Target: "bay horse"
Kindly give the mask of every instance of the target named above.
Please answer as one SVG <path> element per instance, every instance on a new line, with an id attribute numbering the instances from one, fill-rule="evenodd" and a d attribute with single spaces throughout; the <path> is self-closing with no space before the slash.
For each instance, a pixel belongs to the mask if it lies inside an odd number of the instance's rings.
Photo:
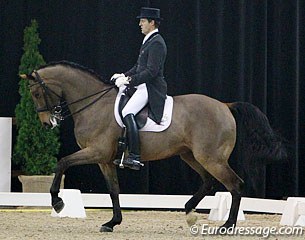
<path id="1" fill-rule="evenodd" d="M 253 147 L 254 154 L 272 158 L 283 158 L 283 146 L 270 127 L 267 117 L 256 107 L 248 103 L 223 103 L 210 97 L 198 94 L 174 96 L 174 102 L 172 122 L 168 129 L 162 132 L 140 132 L 141 148 L 141 161 L 148 161 L 165 159 L 177 154 L 202 177 L 203 184 L 199 189 L 185 205 L 185 210 L 188 224 L 192 225 L 197 221 L 191 214 L 199 202 L 212 191 L 215 179 L 222 183 L 232 196 L 232 202 L 228 220 L 224 223 L 223 227 L 231 227 L 236 223 L 244 182 L 231 168 L 227 162 L 236 143 L 238 125 L 243 125 L 246 129 L 248 142 L 260 147 Z M 50 189 L 52 206 L 59 213 L 64 207 L 63 200 L 58 196 L 61 178 L 66 169 L 72 166 L 87 164 L 98 164 L 105 178 L 112 202 L 113 208 L 113 216 L 111 220 L 103 224 L 100 229 L 101 232 L 112 232 L 114 227 L 122 222 L 122 215 L 119 200 L 119 186 L 116 166 L 112 163 L 116 155 L 118 142 L 122 129 L 117 123 L 114 116 L 114 103 L 118 92 L 116 88 L 93 71 L 76 63 L 64 61 L 59 61 L 42 66 L 28 74 L 20 75 L 29 80 L 31 94 L 36 107 L 41 123 L 46 126 L 56 126 L 59 120 L 64 120 L 63 108 L 68 107 L 75 123 L 74 133 L 76 140 L 81 150 L 59 160 L 57 165 L 53 182 Z"/>

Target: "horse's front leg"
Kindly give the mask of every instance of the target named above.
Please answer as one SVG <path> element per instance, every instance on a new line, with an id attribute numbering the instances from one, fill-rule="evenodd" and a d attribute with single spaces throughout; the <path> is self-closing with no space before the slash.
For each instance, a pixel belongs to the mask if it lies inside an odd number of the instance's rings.
<path id="1" fill-rule="evenodd" d="M 112 163 L 103 164 L 99 164 L 101 170 L 104 176 L 110 195 L 112 201 L 113 209 L 113 216 L 111 220 L 101 226 L 100 231 L 101 232 L 112 232 L 115 225 L 119 225 L 122 221 L 122 215 L 119 200 L 119 190 L 120 192 L 116 168 L 114 164 L 111 162 Z"/>
<path id="2" fill-rule="evenodd" d="M 63 201 L 58 195 L 60 189 L 60 185 L 62 178 L 62 176 L 64 172 L 67 168 L 62 165 L 64 164 L 60 164 L 60 160 L 57 165 L 57 166 L 54 178 L 50 189 L 51 197 L 51 202 L 52 206 L 57 213 L 61 212 L 64 207 L 64 203 Z"/>
<path id="3" fill-rule="evenodd" d="M 89 148 L 84 149 L 63 158 L 57 163 L 55 174 L 52 185 L 50 189 L 51 197 L 51 202 L 54 209 L 58 214 L 64 207 L 64 203 L 63 201 L 58 195 L 60 189 L 60 185 L 62 177 L 66 169 L 67 169 L 72 166 L 79 165 L 94 163 L 97 163 L 99 159 L 99 156 L 97 156 L 96 152 Z"/>

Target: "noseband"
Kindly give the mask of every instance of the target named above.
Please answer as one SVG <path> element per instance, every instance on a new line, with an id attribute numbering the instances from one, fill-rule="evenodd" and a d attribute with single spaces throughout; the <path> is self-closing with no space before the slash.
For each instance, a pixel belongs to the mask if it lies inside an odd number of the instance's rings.
<path id="1" fill-rule="evenodd" d="M 51 116 L 50 117 L 50 121 L 52 125 L 52 129 L 59 125 L 60 120 L 61 121 L 65 119 L 62 115 L 62 98 L 55 92 L 47 86 L 36 70 L 34 70 L 34 75 L 35 73 L 36 78 L 32 79 L 37 82 L 31 85 L 30 84 L 30 88 L 34 86 L 35 85 L 39 84 L 42 89 L 44 99 L 45 103 L 45 106 L 40 108 L 37 107 L 36 110 L 37 113 L 46 112 L 50 112 Z M 58 100 L 58 104 L 54 105 L 51 105 L 49 101 L 50 95 L 55 95 Z"/>
<path id="2" fill-rule="evenodd" d="M 116 86 L 112 86 L 90 95 L 82 98 L 70 103 L 65 102 L 67 101 L 63 101 L 62 97 L 55 92 L 47 86 L 36 70 L 33 71 L 36 77 L 35 79 L 33 80 L 37 82 L 29 86 L 30 88 L 34 86 L 35 85 L 39 84 L 43 91 L 43 95 L 45 102 L 45 106 L 41 108 L 36 108 L 36 112 L 40 113 L 41 112 L 50 112 L 51 116 L 50 117 L 50 121 L 52 124 L 52 128 L 53 128 L 59 125 L 59 122 L 64 120 L 69 117 L 78 113 L 84 110 L 98 101 L 112 89 Z M 99 96 L 91 102 L 78 110 L 70 114 L 68 109 L 63 112 L 63 109 L 66 108 L 71 105 L 82 101 L 94 96 L 99 95 L 97 94 L 102 94 Z M 48 100 L 49 99 L 51 95 L 54 95 L 57 99 L 58 97 L 58 104 L 54 105 L 51 105 Z"/>

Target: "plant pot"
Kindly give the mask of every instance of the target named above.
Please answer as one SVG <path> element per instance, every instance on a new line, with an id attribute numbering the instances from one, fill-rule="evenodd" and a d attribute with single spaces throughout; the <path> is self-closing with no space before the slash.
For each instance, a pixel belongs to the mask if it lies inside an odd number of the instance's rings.
<path id="1" fill-rule="evenodd" d="M 18 178 L 19 180 L 22 184 L 22 188 L 23 192 L 27 192 L 44 193 L 48 193 L 50 192 L 50 188 L 52 184 L 54 177 L 54 175 L 35 175 L 31 176 L 23 175 L 19 175 Z M 61 189 L 65 188 L 64 187 L 64 180 L 65 176 L 63 175 L 60 186 Z"/>

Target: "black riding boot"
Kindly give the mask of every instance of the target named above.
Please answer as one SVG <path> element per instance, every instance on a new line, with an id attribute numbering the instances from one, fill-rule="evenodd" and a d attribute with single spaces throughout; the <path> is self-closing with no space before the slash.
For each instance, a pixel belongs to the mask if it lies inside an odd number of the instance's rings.
<path id="1" fill-rule="evenodd" d="M 135 120 L 135 116 L 132 114 L 128 114 L 128 115 L 124 117 L 123 121 L 127 129 L 128 144 L 129 150 L 129 154 L 126 160 L 125 158 L 122 163 L 124 166 L 134 170 L 139 170 L 141 166 L 143 166 L 144 165 L 140 163 L 140 142 L 137 124 L 136 124 Z M 114 161 L 114 164 L 119 165 L 120 163 L 120 159 L 119 161 L 118 159 Z"/>

